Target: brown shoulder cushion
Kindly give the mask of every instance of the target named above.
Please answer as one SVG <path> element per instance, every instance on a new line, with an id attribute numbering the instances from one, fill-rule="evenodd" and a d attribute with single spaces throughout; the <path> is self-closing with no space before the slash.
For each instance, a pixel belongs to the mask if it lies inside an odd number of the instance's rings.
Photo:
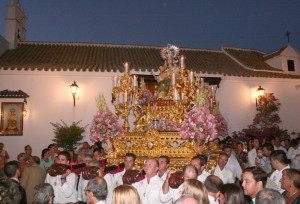
<path id="1" fill-rule="evenodd" d="M 143 171 L 137 170 L 126 170 L 126 172 L 124 174 L 122 179 L 124 184 L 128 184 L 131 185 L 133 183 L 143 180 L 145 177 L 143 173 Z"/>
<path id="2" fill-rule="evenodd" d="M 170 175 L 169 181 L 169 185 L 170 187 L 175 189 L 179 187 L 184 181 L 183 176 L 183 172 L 181 171 L 176 171 L 176 172 Z"/>
<path id="3" fill-rule="evenodd" d="M 70 166 L 63 164 L 56 163 L 52 165 L 48 170 L 49 175 L 54 177 L 58 175 L 62 175 L 62 174 L 66 173 L 67 169 L 70 169 Z"/>

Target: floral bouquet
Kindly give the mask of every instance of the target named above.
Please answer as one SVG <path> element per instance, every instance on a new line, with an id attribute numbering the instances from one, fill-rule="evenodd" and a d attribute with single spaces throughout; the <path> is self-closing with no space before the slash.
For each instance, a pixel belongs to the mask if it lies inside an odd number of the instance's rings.
<path id="1" fill-rule="evenodd" d="M 180 130 L 180 126 L 176 124 L 170 120 L 169 120 L 165 118 L 162 118 L 159 120 L 158 127 L 155 128 L 153 123 L 149 123 L 148 126 L 149 129 L 154 128 L 152 129 L 157 129 L 158 131 L 167 132 L 179 131 Z"/>
<path id="2" fill-rule="evenodd" d="M 222 136 L 224 137 L 228 136 L 228 128 L 227 123 L 225 119 L 222 115 L 223 114 L 218 113 L 220 114 L 214 114 L 216 124 L 216 128 L 217 130 L 218 136 Z"/>
<path id="3" fill-rule="evenodd" d="M 98 110 L 98 111 L 94 117 L 90 128 L 90 137 L 91 141 L 97 142 L 98 141 L 108 143 L 110 143 L 114 137 L 121 136 L 125 135 L 124 134 L 124 130 L 120 124 L 119 121 L 118 117 L 109 110 L 106 104 L 105 99 L 103 95 L 99 95 L 96 99 Z"/>
<path id="4" fill-rule="evenodd" d="M 206 143 L 210 140 L 217 138 L 218 133 L 217 133 L 215 117 L 210 113 L 209 109 L 205 107 L 201 108 L 197 107 L 193 107 L 185 116 L 184 120 L 180 129 L 180 134 L 181 138 L 186 139 L 191 139 L 197 141 L 201 141 L 205 140 Z"/>
<path id="5" fill-rule="evenodd" d="M 146 88 L 145 83 L 143 78 L 141 78 L 140 82 L 141 86 L 140 84 L 140 90 L 137 94 L 137 101 L 139 105 L 143 106 L 147 106 L 154 98 L 151 92 Z"/>

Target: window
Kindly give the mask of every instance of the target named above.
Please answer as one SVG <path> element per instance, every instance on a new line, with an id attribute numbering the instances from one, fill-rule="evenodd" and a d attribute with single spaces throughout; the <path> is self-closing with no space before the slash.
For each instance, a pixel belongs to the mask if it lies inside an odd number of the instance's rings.
<path id="1" fill-rule="evenodd" d="M 295 71 L 294 60 L 287 60 L 288 70 L 289 71 Z"/>

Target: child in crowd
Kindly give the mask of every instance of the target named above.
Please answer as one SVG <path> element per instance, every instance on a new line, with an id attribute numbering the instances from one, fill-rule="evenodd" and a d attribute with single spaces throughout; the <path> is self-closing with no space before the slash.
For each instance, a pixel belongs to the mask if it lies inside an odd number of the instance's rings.
<path id="1" fill-rule="evenodd" d="M 266 162 L 266 158 L 263 154 L 263 147 L 259 146 L 261 147 L 258 147 L 256 151 L 257 155 L 256 159 L 255 157 L 255 162 L 256 166 L 261 167 L 263 167 L 264 166 Z"/>

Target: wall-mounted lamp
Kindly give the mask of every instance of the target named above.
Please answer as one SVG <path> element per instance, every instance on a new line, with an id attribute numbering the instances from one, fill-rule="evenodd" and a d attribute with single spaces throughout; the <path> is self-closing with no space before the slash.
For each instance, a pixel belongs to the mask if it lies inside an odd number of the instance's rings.
<path id="1" fill-rule="evenodd" d="M 27 115 L 27 111 L 24 107 L 23 113 L 23 117 L 26 117 Z"/>
<path id="2" fill-rule="evenodd" d="M 257 107 L 260 101 L 260 98 L 264 95 L 265 91 L 265 89 L 263 89 L 260 85 L 256 91 L 257 95 L 256 100 L 256 105 Z"/>
<path id="3" fill-rule="evenodd" d="M 79 87 L 76 82 L 75 80 L 70 86 L 72 95 L 73 95 L 73 101 L 75 107 L 75 97 L 77 93 L 77 91 Z"/>

